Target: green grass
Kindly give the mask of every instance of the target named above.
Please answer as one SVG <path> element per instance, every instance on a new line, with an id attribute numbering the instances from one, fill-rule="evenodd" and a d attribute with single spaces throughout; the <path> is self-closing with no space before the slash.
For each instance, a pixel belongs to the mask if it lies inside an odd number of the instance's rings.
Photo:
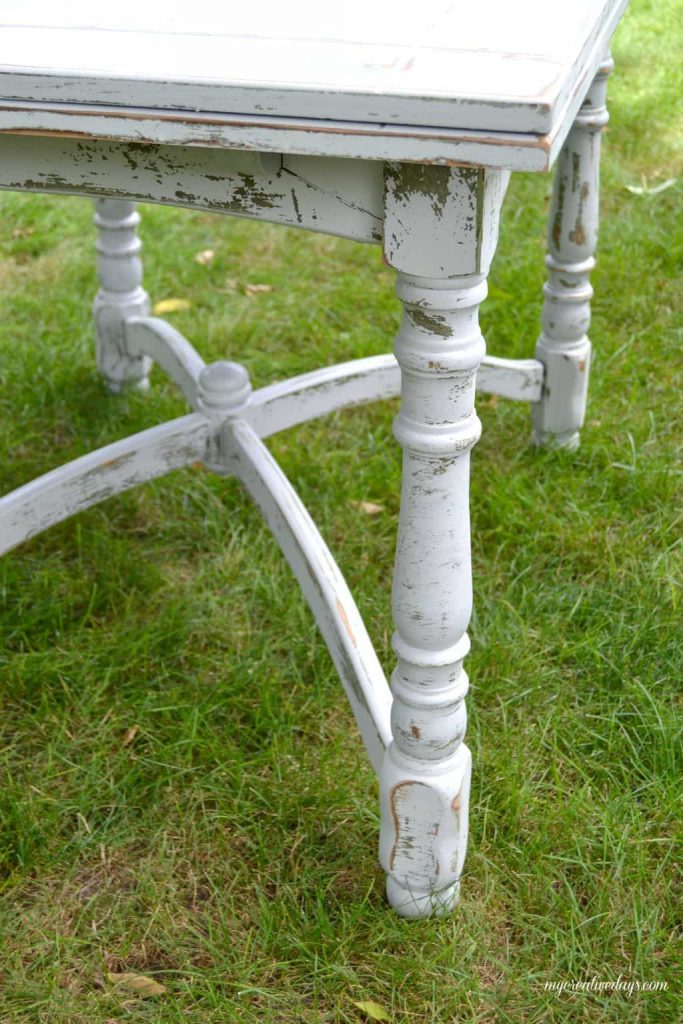
<path id="1" fill-rule="evenodd" d="M 266 527 L 235 482 L 188 470 L 109 501 L 35 538 L 0 562 L 2 711 L 0 755 L 0 1021 L 4 1024 L 352 1022 L 364 1019 L 353 1001 L 373 999 L 388 1007 L 393 1022 L 671 1022 L 678 1013 L 674 828 L 681 772 L 674 714 L 683 672 L 679 593 L 680 494 L 676 482 L 683 301 L 682 21 L 677 0 L 637 1 L 617 34 L 603 169 L 602 227 L 592 334 L 595 352 L 589 416 L 578 455 L 540 453 L 528 447 L 528 408 L 482 397 L 483 437 L 474 454 L 472 498 L 475 594 L 468 743 L 473 751 L 472 833 L 460 908 L 449 920 L 403 923 L 386 907 L 377 855 L 377 790 L 323 642 Z M 147 287 L 154 298 L 189 297 L 193 309 L 172 317 L 208 359 L 239 358 L 258 385 L 323 364 L 388 350 L 400 311 L 378 249 L 199 213 L 146 207 L 143 222 Z M 183 412 L 182 400 L 156 370 L 150 394 L 106 398 L 95 370 L 89 303 L 96 288 L 90 203 L 82 200 L 6 195 L 0 199 L 2 490 L 10 489 L 79 454 Z M 337 555 L 389 669 L 389 582 L 398 507 L 399 455 L 390 434 L 391 404 L 333 416 L 274 438 L 272 447 Z M 549 177 L 518 175 L 511 185 L 483 323 L 490 352 L 529 356 L 538 332 Z M 618 978 L 669 982 L 666 993 L 557 994 L 544 990 L 545 981 Z M 127 998 L 105 979 L 110 970 L 152 974 L 168 991 L 156 999 Z M 644 177 L 651 183 L 678 176 L 678 185 L 651 197 L 627 191 Z M 367 517 L 352 503 L 365 499 L 385 505 L 381 516 Z M 272 284 L 271 292 L 248 296 L 233 281 Z M 202 267 L 192 256 L 208 247 L 217 255 Z"/>

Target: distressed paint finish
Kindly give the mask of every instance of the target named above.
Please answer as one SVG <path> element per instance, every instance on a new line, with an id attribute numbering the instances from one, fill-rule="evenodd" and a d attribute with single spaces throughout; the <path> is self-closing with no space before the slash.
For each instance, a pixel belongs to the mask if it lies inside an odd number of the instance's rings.
<path id="1" fill-rule="evenodd" d="M 0 555 L 53 525 L 103 500 L 176 469 L 200 461 L 219 475 L 235 474 L 241 479 L 264 514 L 298 578 L 340 674 L 375 771 L 379 771 L 391 734 L 389 721 L 391 698 L 386 681 L 356 606 L 331 555 L 295 492 L 259 439 L 338 409 L 399 395 L 401 370 L 393 354 L 362 359 L 312 372 L 252 392 L 246 370 L 240 364 L 221 362 L 207 366 L 188 340 L 171 325 L 156 317 L 132 318 L 125 323 L 125 353 L 132 359 L 150 357 L 179 387 L 195 413 L 106 446 L 42 476 L 0 499 Z M 492 360 L 491 389 L 499 382 L 499 394 L 514 388 L 522 400 L 528 400 L 540 367 L 532 361 Z"/>
<path id="2" fill-rule="evenodd" d="M 412 0 L 398 0 L 390 8 L 351 0 L 338 9 L 307 0 L 265 6 L 197 4 L 188 9 L 175 0 L 159 5 L 99 5 L 77 0 L 59 8 L 37 0 L 28 8 L 0 0 L 4 13 L 0 44 L 0 99 L 5 98 L 6 114 L 0 113 L 0 129 L 56 130 L 184 144 L 192 137 L 201 144 L 381 160 L 456 162 L 519 169 L 547 169 L 582 99 L 627 0 L 576 0 L 570 5 L 554 5 L 552 18 L 547 17 L 547 0 L 529 0 L 513 5 L 487 0 L 465 7 L 442 0 L 425 0 L 416 22 Z"/>
<path id="3" fill-rule="evenodd" d="M 140 218 L 132 202 L 109 199 L 103 199 L 96 202 L 95 224 L 98 230 L 97 242 L 99 290 L 95 298 L 93 308 L 95 324 L 97 365 L 110 392 L 119 392 L 125 384 L 133 384 L 141 388 L 148 388 L 148 377 L 151 361 L 145 357 L 131 357 L 126 350 L 125 337 L 125 321 L 131 317 L 148 315 L 150 308 L 149 298 L 142 286 L 141 243 L 136 233 Z"/>
<path id="4" fill-rule="evenodd" d="M 382 240 L 382 168 L 379 162 L 212 149 L 73 138 L 45 138 L 0 134 L 0 188 L 67 194 L 118 196 L 146 202 L 164 203 L 287 225 L 377 244 Z"/>
<path id="5" fill-rule="evenodd" d="M 241 415 L 261 438 L 341 409 L 399 396 L 401 388 L 400 367 L 393 353 L 359 359 L 309 372 L 256 390 Z M 175 382 L 193 409 L 199 409 L 199 377 L 206 364 L 188 340 L 170 324 L 158 317 L 130 318 L 126 323 L 126 350 L 132 356 L 149 356 Z M 476 391 L 533 403 L 541 398 L 543 365 L 535 359 L 507 359 L 485 356 L 476 376 Z"/>
<path id="6" fill-rule="evenodd" d="M 480 264 L 488 265 L 496 244 L 498 224 L 497 214 L 509 180 L 509 173 L 488 171 L 482 168 L 451 169 L 433 165 L 387 164 L 385 171 L 384 255 L 387 263 L 398 271 L 423 277 L 446 278 L 472 274 Z M 438 313 L 432 319 L 432 327 L 438 334 Z"/>
<path id="7" fill-rule="evenodd" d="M 29 10 L 5 0 L 0 5 L 3 42 L 0 64 L 6 94 L 33 100 L 105 103 L 187 111 L 259 113 L 368 122 L 515 130 L 546 134 L 565 103 L 593 49 L 617 19 L 625 0 L 576 0 L 546 16 L 546 0 L 522 0 L 513 7 L 489 0 L 466 6 L 446 0 L 423 0 L 417 22 L 412 0 L 393 0 L 392 7 L 353 0 L 336 9 L 310 0 L 291 0 L 285 5 L 267 0 L 257 7 L 241 4 L 218 7 L 209 0 L 196 0 L 190 7 L 174 0 L 146 5 L 124 0 L 115 5 L 93 5 L 91 0 L 73 0 L 57 10 L 52 0 L 33 0 Z M 60 54 L 54 54 L 55 27 L 59 27 Z"/>
<path id="8" fill-rule="evenodd" d="M 315 157 L 361 161 L 408 161 L 431 164 L 484 166 L 529 171 L 546 171 L 552 166 L 566 134 L 566 121 L 559 121 L 554 133 L 545 136 L 507 132 L 494 135 L 463 129 L 434 129 L 397 125 L 375 125 L 308 119 L 304 121 L 258 116 L 183 114 L 183 119 L 142 109 L 56 106 L 53 110 L 37 104 L 0 101 L 0 143 L 6 137 L 13 147 L 24 136 L 50 137 L 57 141 L 88 140 L 94 146 L 101 141 L 198 148 L 206 153 L 214 149 L 265 152 L 272 156 L 284 153 L 306 158 Z M 29 168 L 26 177 L 32 181 Z"/>
<path id="9" fill-rule="evenodd" d="M 520 401 L 536 402 L 540 397 L 543 383 L 543 366 L 537 359 L 507 359 L 491 356 L 485 356 L 478 370 L 476 381 L 476 391 Z"/>
<path id="10" fill-rule="evenodd" d="M 604 62 L 589 91 L 561 152 L 556 169 L 548 232 L 548 281 L 545 285 L 541 335 L 536 348 L 536 356 L 546 369 L 542 400 L 532 407 L 533 436 L 536 443 L 574 449 L 578 447 L 580 429 L 584 421 L 587 400 L 591 347 L 587 334 L 590 323 L 590 303 L 593 293 L 589 278 L 595 264 L 594 253 L 597 245 L 599 206 L 599 172 L 601 133 L 609 118 L 605 104 L 607 78 L 613 67 L 612 59 Z"/>
<path id="11" fill-rule="evenodd" d="M 212 423 L 205 459 L 206 466 L 221 475 L 236 474 L 262 512 L 297 579 L 323 636 L 344 688 L 372 765 L 378 771 L 390 735 L 389 720 L 391 697 L 384 674 L 361 617 L 340 571 L 309 514 L 290 483 L 268 450 L 245 420 L 253 395 L 247 371 L 240 363 L 218 362 L 204 367 L 198 378 L 198 405 Z"/>
<path id="12" fill-rule="evenodd" d="M 344 688 L 373 768 L 379 772 L 390 736 L 391 695 L 382 669 L 359 612 L 340 571 L 305 507 L 269 452 L 244 420 L 236 418 L 228 423 L 224 431 L 224 449 L 232 470 L 240 479 L 261 511 L 292 569 L 323 636 Z"/>
<path id="13" fill-rule="evenodd" d="M 80 0 L 58 9 L 39 0 L 18 15 L 0 2 L 0 188 L 102 197 L 97 205 L 100 290 L 95 301 L 98 363 L 111 391 L 132 383 L 145 387 L 152 359 L 180 388 L 195 413 L 93 452 L 0 499 L 0 553 L 98 501 L 191 462 L 240 479 L 262 512 L 300 584 L 334 660 L 381 787 L 381 852 L 390 903 L 405 917 L 447 912 L 456 903 L 466 846 L 471 757 L 465 743 L 467 676 L 463 669 L 472 599 L 468 500 L 469 454 L 481 431 L 473 403 L 475 389 L 533 403 L 535 440 L 573 446 L 582 421 L 588 368 L 589 276 L 596 241 L 599 132 L 604 122 L 605 65 L 590 87 L 627 0 L 576 0 L 546 17 L 546 0 L 525 0 L 520 8 L 485 0 L 464 19 L 456 6 L 430 0 L 416 30 L 410 0 L 402 0 L 391 16 L 358 0 L 332 13 L 309 0 L 258 8 L 220 8 L 202 0 L 190 10 L 175 1 L 149 8 L 126 0 L 105 9 Z M 246 368 L 234 362 L 206 365 L 190 343 L 171 326 L 151 316 L 142 279 L 135 199 L 216 211 L 383 245 L 385 261 L 398 271 L 397 292 L 405 307 L 395 353 L 326 368 L 252 392 Z M 389 688 L 358 611 L 330 553 L 303 505 L 260 438 L 337 409 L 399 394 L 402 400 L 394 431 L 403 449 L 403 480 L 393 593 L 397 664 Z M 486 358 L 478 320 L 509 170 L 548 170 L 566 139 L 557 174 L 549 243 L 549 272 L 538 360 Z"/>
<path id="14" fill-rule="evenodd" d="M 155 317 L 132 317 L 126 321 L 124 343 L 127 354 L 132 358 L 149 357 L 169 376 L 180 389 L 190 406 L 194 409 L 198 408 L 197 394 L 199 377 L 206 364 L 191 344 L 177 329 L 162 319 Z"/>
<path id="15" fill-rule="evenodd" d="M 190 414 L 142 432 L 97 450 L 37 478 L 0 499 L 0 555 L 42 532 L 51 526 L 110 497 L 204 458 L 209 429 L 206 417 Z"/>
<path id="16" fill-rule="evenodd" d="M 265 387 L 255 392 L 245 418 L 261 438 L 276 432 L 340 409 L 399 396 L 401 388 L 401 372 L 395 356 L 388 354 L 359 359 L 318 370 Z M 541 364 L 535 360 L 508 360 L 485 356 L 476 378 L 476 390 L 531 403 L 540 398 L 543 373 Z"/>
<path id="17" fill-rule="evenodd" d="M 248 421 L 255 419 L 265 435 L 291 424 L 285 414 L 293 408 L 286 403 L 284 423 L 263 416 L 263 410 L 274 410 L 283 397 L 267 387 L 253 394 L 247 372 L 241 364 L 222 362 L 205 365 L 188 341 L 161 320 L 132 320 L 128 326 L 135 350 L 154 354 L 165 371 L 179 383 L 198 412 L 163 424 L 98 450 L 50 472 L 0 499 L 0 555 L 65 519 L 101 501 L 181 467 L 200 462 L 219 475 L 237 475 L 258 505 L 299 581 L 336 666 L 374 769 L 378 772 L 390 734 L 391 696 L 384 674 L 358 610 L 341 573 L 313 521 L 283 473 Z M 308 417 L 296 416 L 295 423 L 330 410 L 311 403 Z M 317 374 L 310 374 L 310 390 L 318 392 Z M 346 404 L 356 404 L 357 395 L 346 392 Z M 296 393 L 301 394 L 305 386 L 300 380 Z"/>
<path id="18" fill-rule="evenodd" d="M 381 799 L 380 860 L 387 874 L 387 896 L 400 915 L 412 917 L 448 912 L 458 900 L 460 872 L 466 852 L 470 754 L 465 744 L 467 675 L 461 666 L 470 645 L 466 633 L 472 605 L 469 511 L 469 454 L 482 430 L 474 409 L 475 377 L 486 348 L 478 324 L 478 308 L 486 293 L 486 276 L 497 238 L 498 217 L 507 181 L 505 172 L 453 169 L 394 166 L 387 168 L 385 258 L 399 270 L 397 291 L 405 312 L 394 350 L 402 372 L 401 407 L 393 429 L 403 449 L 403 483 L 393 588 L 394 648 L 399 662 L 392 676 L 392 738 L 380 775 Z"/>

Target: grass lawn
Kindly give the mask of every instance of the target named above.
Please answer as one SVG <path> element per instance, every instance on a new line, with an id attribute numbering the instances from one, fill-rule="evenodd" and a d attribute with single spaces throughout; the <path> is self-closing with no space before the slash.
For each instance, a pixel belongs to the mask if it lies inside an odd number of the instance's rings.
<path id="1" fill-rule="evenodd" d="M 404 923 L 386 907 L 377 855 L 377 788 L 324 645 L 273 540 L 239 485 L 202 471 L 186 470 L 95 507 L 19 548 L 0 562 L 0 1023 L 44 1024 L 361 1022 L 360 1000 L 382 1003 L 395 1024 L 438 1022 L 672 1022 L 680 1011 L 676 974 L 675 818 L 681 783 L 675 713 L 683 671 L 680 607 L 680 495 L 676 475 L 683 311 L 682 19 L 678 0 L 635 0 L 615 39 L 616 71 L 610 84 L 611 127 L 604 140 L 602 223 L 593 323 L 594 361 L 589 415 L 576 455 L 532 451 L 527 406 L 484 397 L 477 403 L 485 432 L 474 453 L 472 499 L 475 587 L 468 742 L 475 758 L 469 849 L 460 908 L 448 919 Z M 186 297 L 193 307 L 170 317 L 207 358 L 244 361 L 256 386 L 321 365 L 389 350 L 400 310 L 378 248 L 200 213 L 149 207 L 142 210 L 147 288 L 153 298 Z M 102 444 L 183 413 L 183 401 L 157 370 L 149 393 L 107 398 L 95 370 L 90 303 L 96 288 L 91 205 L 87 200 L 4 194 L 0 198 L 2 492 Z M 395 403 L 335 415 L 280 435 L 270 443 L 337 556 L 389 671 L 390 577 L 398 508 L 400 458 L 390 432 Z M 528 357 L 538 334 L 550 176 L 517 174 L 511 184 L 482 320 L 491 353 Z M 666 992 L 554 993 L 546 981 L 667 981 Z M 141 998 L 108 981 L 109 972 L 141 972 L 166 987 L 156 998 Z M 656 194 L 633 194 L 626 185 L 651 186 L 671 178 L 679 183 Z M 360 500 L 383 505 L 380 515 L 364 515 Z M 207 248 L 216 258 L 202 266 L 193 256 Z M 246 284 L 270 284 L 272 291 L 247 292 Z"/>

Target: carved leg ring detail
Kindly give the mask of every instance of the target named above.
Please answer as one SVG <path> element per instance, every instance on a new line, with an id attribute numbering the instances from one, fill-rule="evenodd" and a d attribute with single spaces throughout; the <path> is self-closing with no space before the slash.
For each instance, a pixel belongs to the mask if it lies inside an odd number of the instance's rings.
<path id="1" fill-rule="evenodd" d="M 104 199 L 97 200 L 94 221 L 98 231 L 98 273 L 100 288 L 95 298 L 93 307 L 96 335 L 97 364 L 108 389 L 116 394 L 127 384 L 147 389 L 151 361 L 147 356 L 131 356 L 126 349 L 126 319 L 148 316 L 150 309 L 149 297 L 142 286 L 141 243 L 136 233 L 140 218 L 133 202 Z"/>

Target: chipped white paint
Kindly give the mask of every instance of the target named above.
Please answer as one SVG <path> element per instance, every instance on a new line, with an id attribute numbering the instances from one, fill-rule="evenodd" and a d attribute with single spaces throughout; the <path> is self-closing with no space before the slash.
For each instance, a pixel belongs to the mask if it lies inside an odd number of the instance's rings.
<path id="1" fill-rule="evenodd" d="M 133 359 L 144 357 L 154 360 L 165 373 L 176 383 L 191 407 L 197 409 L 197 392 L 199 375 L 206 365 L 204 361 L 187 339 L 172 325 L 157 317 L 130 317 L 125 324 L 125 332 L 123 341 L 124 351 Z"/>
<path id="2" fill-rule="evenodd" d="M 491 0 L 475 5 L 428 0 L 417 22 L 406 0 L 391 9 L 351 0 L 335 12 L 310 0 L 235 9 L 199 0 L 191 9 L 176 2 L 100 6 L 78 0 L 61 7 L 38 0 L 25 10 L 0 0 L 0 188 L 97 196 L 100 290 L 95 301 L 98 364 L 112 391 L 130 383 L 145 387 L 152 359 L 176 382 L 196 412 L 77 459 L 0 499 L 0 554 L 97 501 L 197 460 L 218 474 L 236 474 L 259 506 L 299 581 L 341 677 L 381 788 L 381 852 L 390 903 L 405 917 L 447 912 L 457 901 L 466 844 L 471 755 L 464 743 L 467 631 L 472 602 L 468 500 L 469 454 L 481 431 L 473 405 L 475 389 L 533 403 L 536 440 L 573 445 L 583 419 L 588 361 L 589 277 L 596 237 L 599 130 L 604 122 L 604 69 L 590 88 L 626 0 L 580 0 L 548 10 L 546 0 L 507 5 Z M 169 325 L 151 316 L 142 278 L 134 199 L 227 213 L 383 245 L 385 261 L 396 269 L 404 314 L 393 356 L 374 357 L 316 371 L 253 392 L 245 368 L 235 362 L 206 364 L 187 340 Z M 389 687 L 349 590 L 309 515 L 260 439 L 333 410 L 398 395 L 402 400 L 394 431 L 403 449 L 403 481 L 393 594 L 397 664 Z M 487 358 L 477 321 L 510 169 L 540 170 L 549 168 L 566 139 L 557 174 L 550 234 L 550 272 L 537 360 Z"/>
<path id="3" fill-rule="evenodd" d="M 546 369 L 542 400 L 533 407 L 533 434 L 535 442 L 573 449 L 579 445 L 579 431 L 584 421 L 587 400 L 591 347 L 587 334 L 590 323 L 590 302 L 593 292 L 589 279 L 595 263 L 594 254 L 597 243 L 599 206 L 599 169 L 601 133 L 608 120 L 605 100 L 608 75 L 614 66 L 610 58 L 601 67 L 568 136 L 557 164 L 548 232 L 548 281 L 544 288 L 542 323 L 543 331 L 536 346 L 536 356 Z"/>
<path id="4" fill-rule="evenodd" d="M 252 394 L 240 415 L 261 438 L 341 409 L 395 397 L 400 394 L 401 380 L 400 368 L 393 353 L 354 360 L 313 371 L 259 389 Z M 126 325 L 126 348 L 132 356 L 146 355 L 154 359 L 178 386 L 193 409 L 200 409 L 197 393 L 199 377 L 206 364 L 187 339 L 168 323 L 156 317 L 130 319 Z M 485 356 L 479 368 L 476 379 L 476 391 L 522 401 L 535 402 L 541 399 L 543 368 L 538 360 L 507 359 Z"/>
<path id="5" fill-rule="evenodd" d="M 387 263 L 399 271 L 424 277 L 451 277 L 473 273 L 480 262 L 489 263 L 497 240 L 498 220 L 496 213 L 500 207 L 509 178 L 509 172 L 488 172 L 480 168 L 466 168 L 456 174 L 443 167 L 426 165 L 387 164 L 385 178 L 386 188 L 384 230 L 384 253 Z"/>
<path id="6" fill-rule="evenodd" d="M 467 676 L 461 665 L 470 645 L 466 633 L 472 605 L 469 515 L 469 454 L 482 430 L 474 409 L 475 377 L 486 348 L 478 324 L 478 308 L 486 293 L 486 277 L 497 233 L 498 216 L 507 178 L 504 172 L 420 167 L 405 165 L 387 168 L 387 221 L 396 229 L 385 238 L 385 256 L 400 271 L 397 290 L 405 309 L 394 352 L 402 370 L 401 406 L 393 430 L 404 451 L 400 518 L 393 587 L 394 647 L 399 662 L 392 676 L 392 738 L 380 775 L 381 805 L 380 860 L 388 875 L 387 897 L 401 915 L 413 917 L 446 912 L 456 904 L 467 841 L 470 754 L 465 744 Z M 422 222 L 429 208 L 434 244 L 425 246 Z M 458 244 L 447 246 L 449 232 Z"/>
<path id="7" fill-rule="evenodd" d="M 547 133 L 574 86 L 586 57 L 615 20 L 623 3 L 581 0 L 556 8 L 549 20 L 545 0 L 526 0 L 512 8 L 495 0 L 482 0 L 476 5 L 448 0 L 423 0 L 417 20 L 412 0 L 393 0 L 389 17 L 386 5 L 349 0 L 338 9 L 321 6 L 316 0 L 291 0 L 285 5 L 267 0 L 257 8 L 247 5 L 216 6 L 211 0 L 196 0 L 189 9 L 176 0 L 141 5 L 135 0 L 95 6 L 88 0 L 72 0 L 59 9 L 49 0 L 33 0 L 29 9 L 17 9 L 14 0 L 0 0 L 0 27 L 5 51 L 3 92 L 16 98 L 122 104 L 164 109 L 222 111 L 394 123 Z"/>
<path id="8" fill-rule="evenodd" d="M 537 401 L 541 394 L 543 381 L 543 366 L 537 359 L 506 359 L 490 356 L 485 356 L 478 370 L 476 380 L 476 391 L 516 400 L 533 402 Z"/>
<path id="9" fill-rule="evenodd" d="M 227 420 L 224 430 L 224 451 L 230 467 L 239 477 L 261 511 L 295 574 L 325 640 L 345 690 L 373 767 L 379 770 L 390 735 L 389 721 L 391 697 L 383 672 L 361 617 L 340 571 L 311 518 L 279 466 L 253 431 L 242 419 Z"/>
<path id="10" fill-rule="evenodd" d="M 172 471 L 203 459 L 210 425 L 204 416 L 193 413 L 137 434 L 97 450 L 37 478 L 0 499 L 0 554 L 3 554 L 53 525 L 107 498 Z"/>
<path id="11" fill-rule="evenodd" d="M 145 357 L 131 357 L 125 349 L 125 322 L 128 317 L 148 315 L 150 308 L 149 297 L 142 287 L 142 265 L 140 257 L 141 244 L 137 236 L 137 228 L 140 219 L 133 202 L 104 199 L 97 202 L 94 220 L 98 230 L 98 273 L 100 288 L 94 300 L 97 364 L 109 390 L 116 393 L 128 382 L 142 388 L 147 388 L 150 360 Z"/>
<path id="12" fill-rule="evenodd" d="M 112 108 L 96 105 L 47 108 L 27 101 L 3 101 L 0 96 L 0 140 L 6 135 L 11 147 L 17 146 L 23 134 L 54 136 L 64 140 L 72 137 L 142 144 L 201 148 L 204 153 L 216 148 L 263 152 L 275 157 L 281 154 L 362 161 L 408 161 L 446 164 L 457 163 L 531 171 L 545 171 L 551 166 L 564 139 L 564 122 L 559 122 L 555 133 L 547 136 L 524 133 L 501 132 L 494 135 L 468 130 L 334 121 L 223 114 L 204 115 L 198 112 L 163 115 L 151 109 Z"/>
<path id="13" fill-rule="evenodd" d="M 276 432 L 344 408 L 396 397 L 400 390 L 400 370 L 392 354 L 354 360 L 324 368 L 261 388 L 254 393 L 247 420 L 260 438 L 264 438 Z"/>
<path id="14" fill-rule="evenodd" d="M 314 371 L 259 389 L 253 393 L 249 409 L 245 411 L 244 418 L 262 438 L 287 428 L 347 407 L 398 397 L 401 389 L 400 368 L 394 354 L 355 360 Z M 543 377 L 543 366 L 536 360 L 511 360 L 485 356 L 476 376 L 476 391 L 533 403 L 540 399 Z"/>
<path id="15" fill-rule="evenodd" d="M 331 9 L 305 0 L 241 13 L 215 5 L 187 17 L 179 4 L 136 6 L 127 21 L 118 9 L 93 11 L 92 4 L 54 9 L 44 21 L 31 5 L 31 18 L 0 0 L 0 132 L 52 133 L 95 139 L 225 148 L 363 160 L 457 163 L 525 170 L 546 170 L 553 162 L 627 0 L 584 0 L 555 8 L 549 20 L 545 0 L 525 0 L 524 9 L 490 0 L 459 13 L 458 5 L 435 3 L 431 36 L 418 40 L 413 12 L 403 19 L 394 5 L 389 19 L 380 5 L 374 9 L 359 1 L 340 10 L 344 29 L 336 40 L 330 33 Z M 240 34 L 235 18 L 257 18 L 258 32 Z M 267 35 L 283 16 L 290 27 L 279 39 Z M 406 39 L 387 39 L 389 26 L 398 27 Z M 376 41 L 367 37 L 374 12 Z M 419 25 L 429 25 L 431 16 L 422 11 Z M 322 15 L 326 30 L 315 36 Z M 182 36 L 178 25 L 192 28 Z M 203 33 L 201 18 L 211 26 Z"/>
<path id="16" fill-rule="evenodd" d="M 199 460 L 220 475 L 235 474 L 242 478 L 269 521 L 277 524 L 276 536 L 298 577 L 307 579 L 304 591 L 343 680 L 373 764 L 377 771 L 390 735 L 389 718 L 390 695 L 366 631 L 340 572 L 297 496 L 263 446 L 255 440 L 339 409 L 399 395 L 401 374 L 394 355 L 367 358 L 319 370 L 252 392 L 246 370 L 240 364 L 221 362 L 206 365 L 194 348 L 174 327 L 159 318 L 131 318 L 125 325 L 125 354 L 131 358 L 150 357 L 176 382 L 190 405 L 202 414 L 187 416 L 109 445 L 48 473 L 0 499 L 0 555 L 56 523 L 120 492 Z M 513 384 L 523 400 L 538 375 L 538 363 L 518 372 L 514 361 L 494 360 L 491 385 L 499 379 L 502 394 Z M 268 497 L 265 487 L 270 480 L 278 493 Z"/>
<path id="17" fill-rule="evenodd" d="M 207 448 L 205 462 L 207 467 L 220 475 L 227 475 L 232 471 L 225 454 L 224 434 L 221 428 L 221 424 L 245 413 L 250 405 L 252 390 L 247 370 L 241 364 L 225 361 L 221 361 L 205 367 L 200 374 L 198 380 L 197 402 L 200 409 L 212 421 L 213 427 Z"/>
<path id="18" fill-rule="evenodd" d="M 83 195 L 119 195 L 144 201 L 184 206 L 273 222 L 367 242 L 382 241 L 382 164 L 374 161 L 331 160 L 324 157 L 300 157 L 171 146 L 128 144 L 77 139 L 0 135 L 0 188 Z M 101 245 L 124 244 L 115 238 L 102 237 Z"/>

